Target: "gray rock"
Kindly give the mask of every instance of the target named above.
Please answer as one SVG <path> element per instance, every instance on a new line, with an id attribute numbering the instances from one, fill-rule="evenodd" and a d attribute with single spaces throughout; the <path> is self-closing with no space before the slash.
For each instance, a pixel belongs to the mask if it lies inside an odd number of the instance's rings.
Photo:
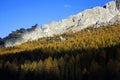
<path id="1" fill-rule="evenodd" d="M 116 6 L 116 5 L 115 1 L 110 1 L 112 2 L 108 2 L 105 6 L 107 7 L 104 9 L 108 9 L 111 14 L 113 15 L 117 15 L 119 12 Z"/>
<path id="2" fill-rule="evenodd" d="M 108 22 L 111 23 L 112 26 L 114 23 L 119 23 L 120 21 L 120 15 L 119 14 L 115 16 Z"/>
<path id="3" fill-rule="evenodd" d="M 67 38 L 65 38 L 61 36 L 60 35 L 60 40 L 63 41 L 67 40 L 65 39 Z"/>

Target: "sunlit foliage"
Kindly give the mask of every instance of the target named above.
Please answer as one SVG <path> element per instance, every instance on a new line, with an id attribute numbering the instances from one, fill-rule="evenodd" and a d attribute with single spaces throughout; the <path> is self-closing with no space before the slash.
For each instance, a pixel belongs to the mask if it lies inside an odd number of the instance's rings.
<path id="1" fill-rule="evenodd" d="M 12 77 L 12 80 L 120 80 L 120 29 L 120 25 L 116 25 L 112 26 L 95 28 L 90 27 L 81 31 L 77 32 L 68 32 L 60 35 L 56 35 L 53 37 L 42 38 L 35 41 L 25 43 L 21 45 L 7 48 L 4 48 L 0 49 L 0 79 L 3 80 L 7 80 Z M 67 40 L 63 41 L 60 38 L 61 36 Z"/>

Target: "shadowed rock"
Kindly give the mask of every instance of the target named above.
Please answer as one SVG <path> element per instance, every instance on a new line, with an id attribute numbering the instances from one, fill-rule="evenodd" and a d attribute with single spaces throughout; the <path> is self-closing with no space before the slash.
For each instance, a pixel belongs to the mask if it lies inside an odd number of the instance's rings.
<path id="1" fill-rule="evenodd" d="M 120 0 L 115 0 L 116 4 L 116 8 L 120 11 Z"/>

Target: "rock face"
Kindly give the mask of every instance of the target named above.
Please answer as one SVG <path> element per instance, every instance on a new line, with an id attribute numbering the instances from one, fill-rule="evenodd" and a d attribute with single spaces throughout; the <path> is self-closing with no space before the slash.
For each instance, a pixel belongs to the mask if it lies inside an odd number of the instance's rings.
<path id="1" fill-rule="evenodd" d="M 96 28 L 101 26 L 102 25 L 107 25 L 111 24 L 111 25 L 115 23 L 115 21 L 120 21 L 119 11 L 117 9 L 114 1 L 108 3 L 103 7 L 97 7 L 90 9 L 88 9 L 75 15 L 71 16 L 66 19 L 64 19 L 59 22 L 52 22 L 48 24 L 44 24 L 41 28 L 36 24 L 35 26 L 31 26 L 33 27 L 29 29 L 23 29 L 23 28 L 19 30 L 17 30 L 13 32 L 3 39 L 1 40 L 3 44 L 0 44 L 2 46 L 7 47 L 11 47 L 17 45 L 19 45 L 28 41 L 36 40 L 37 39 L 43 37 L 54 36 L 52 35 L 61 34 L 65 32 L 72 31 L 74 31 L 72 32 L 78 31 L 85 28 L 89 26 L 92 26 Z"/>

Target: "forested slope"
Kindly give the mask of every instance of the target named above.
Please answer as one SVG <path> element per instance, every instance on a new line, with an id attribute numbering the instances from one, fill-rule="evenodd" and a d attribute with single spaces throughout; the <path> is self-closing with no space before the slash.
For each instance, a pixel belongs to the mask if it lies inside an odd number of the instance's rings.
<path id="1" fill-rule="evenodd" d="M 120 25 L 115 25 L 113 26 L 109 26 L 105 27 L 105 26 L 97 28 L 92 28 L 90 27 L 81 31 L 75 33 L 70 31 L 66 33 L 60 35 L 56 35 L 53 37 L 42 38 L 38 40 L 30 42 L 25 43 L 19 46 L 4 48 L 0 49 L 0 79 L 9 80 L 7 79 L 18 80 L 120 80 Z M 60 37 L 64 37 L 64 40 L 61 40 Z"/>

